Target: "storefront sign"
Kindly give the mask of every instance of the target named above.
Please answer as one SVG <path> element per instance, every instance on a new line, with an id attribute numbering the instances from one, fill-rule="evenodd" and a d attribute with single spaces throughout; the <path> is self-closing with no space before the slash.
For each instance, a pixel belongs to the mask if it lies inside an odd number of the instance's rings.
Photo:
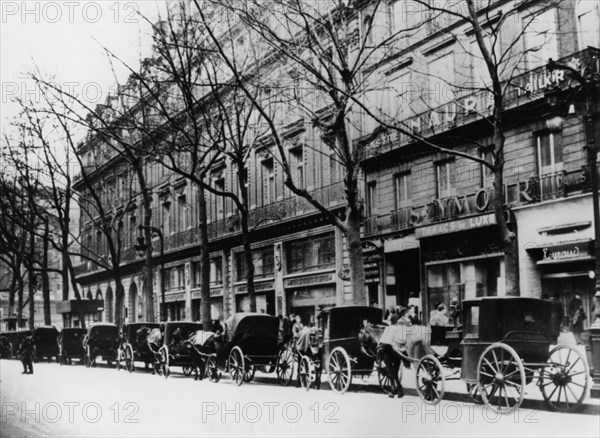
<path id="1" fill-rule="evenodd" d="M 462 126 L 491 114 L 494 104 L 493 94 L 488 90 L 479 90 L 468 96 L 463 97 L 436 108 L 427 111 L 421 114 L 399 122 L 398 127 L 405 132 L 396 131 L 392 137 L 387 133 L 380 135 L 371 145 L 368 155 L 377 156 L 383 148 L 400 147 L 415 141 L 410 132 L 423 137 L 436 134 L 455 127 Z M 507 84 L 504 94 L 504 104 L 506 109 L 519 106 L 543 95 L 546 90 L 556 87 L 563 90 L 572 88 L 578 84 L 562 70 L 548 72 L 545 65 L 514 78 Z M 585 77 L 590 77 L 600 72 L 600 68 L 596 49 L 588 49 L 559 61 L 568 65 L 576 70 Z"/>
<path id="2" fill-rule="evenodd" d="M 380 265 L 383 253 L 383 247 L 372 241 L 364 241 L 362 244 L 363 250 L 363 254 L 365 278 L 366 283 L 378 283 L 380 280 Z"/>
<path id="3" fill-rule="evenodd" d="M 585 241 L 581 242 L 577 242 L 566 244 L 562 244 L 551 246 L 542 247 L 541 258 L 537 263 L 554 263 L 582 259 L 589 259 L 593 254 L 593 248 L 590 241 Z"/>
<path id="4" fill-rule="evenodd" d="M 173 294 L 166 294 L 165 297 L 165 302 L 168 303 L 180 301 L 184 301 L 185 299 L 185 293 L 175 293 Z"/>
<path id="5" fill-rule="evenodd" d="M 487 215 L 476 216 L 448 222 L 441 223 L 424 227 L 418 228 L 414 231 L 417 239 L 439 235 L 474 229 L 494 225 L 496 224 L 495 215 L 493 214 L 485 214 Z"/>
<path id="6" fill-rule="evenodd" d="M 274 288 L 274 282 L 271 281 L 267 282 L 255 283 L 254 288 L 255 286 L 255 292 L 262 292 L 268 290 L 273 290 Z M 235 289 L 235 294 L 245 294 L 248 292 L 246 283 L 245 285 L 236 286 Z"/>
<path id="7" fill-rule="evenodd" d="M 303 277 L 297 277 L 284 280 L 284 287 L 287 288 L 298 287 L 331 283 L 335 281 L 333 272 L 327 274 L 315 275 Z"/>

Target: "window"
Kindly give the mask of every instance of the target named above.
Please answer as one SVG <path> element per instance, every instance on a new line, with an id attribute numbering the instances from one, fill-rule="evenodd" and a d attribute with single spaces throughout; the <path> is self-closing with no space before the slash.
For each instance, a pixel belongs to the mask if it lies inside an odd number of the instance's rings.
<path id="1" fill-rule="evenodd" d="M 303 157 L 303 147 L 297 147 L 297 148 L 290 150 L 290 157 L 292 174 L 295 185 L 300 188 L 304 188 L 305 186 L 304 162 Z"/>
<path id="2" fill-rule="evenodd" d="M 435 167 L 436 169 L 436 184 L 437 192 L 436 194 L 438 198 L 444 198 L 452 196 L 456 193 L 455 180 L 455 168 L 454 161 L 444 161 L 446 162 L 437 163 Z"/>
<path id="3" fill-rule="evenodd" d="M 480 183 L 482 188 L 488 188 L 493 187 L 494 183 L 494 178 L 495 178 L 493 170 L 487 167 L 482 164 L 479 165 L 480 173 Z M 493 164 L 492 152 L 480 152 L 480 158 L 491 164 Z"/>
<path id="4" fill-rule="evenodd" d="M 193 278 L 193 288 L 197 288 L 201 286 L 201 263 L 199 262 L 193 262 L 192 264 Z"/>
<path id="5" fill-rule="evenodd" d="M 292 242 L 286 246 L 287 254 L 286 252 L 287 272 L 303 272 L 307 271 L 331 268 L 335 267 L 335 239 L 333 235 L 329 235 L 323 237 L 304 240 L 300 241 Z"/>
<path id="6" fill-rule="evenodd" d="M 177 208 L 178 228 L 179 232 L 185 231 L 187 227 L 187 214 L 186 197 L 187 196 L 183 195 L 178 197 Z"/>
<path id="7" fill-rule="evenodd" d="M 165 286 L 165 290 L 170 290 L 173 286 L 175 284 L 174 277 L 174 269 L 166 268 L 164 270 L 165 281 L 164 279 Z"/>
<path id="8" fill-rule="evenodd" d="M 258 249 L 252 251 L 252 256 L 254 268 L 254 273 L 255 277 L 259 277 L 272 276 L 274 273 L 274 256 L 273 247 Z M 245 280 L 247 276 L 247 266 L 244 252 L 240 252 L 236 254 L 236 277 L 237 281 Z"/>
<path id="9" fill-rule="evenodd" d="M 363 18 L 362 27 L 362 39 L 368 47 L 373 44 L 373 38 L 374 26 L 372 25 L 373 19 L 371 15 L 367 15 Z"/>
<path id="10" fill-rule="evenodd" d="M 210 284 L 221 284 L 223 281 L 222 257 L 211 259 L 210 264 Z"/>
<path id="11" fill-rule="evenodd" d="M 162 216 L 161 219 L 164 232 L 165 235 L 169 235 L 171 233 L 170 214 L 170 207 L 169 209 L 170 204 L 167 202 L 168 203 L 163 202 L 161 212 Z"/>
<path id="12" fill-rule="evenodd" d="M 546 133 L 541 133 L 536 136 L 536 142 L 538 162 L 538 170 L 540 175 L 558 172 L 563 170 L 562 137 L 560 133 L 544 132 Z"/>
<path id="13" fill-rule="evenodd" d="M 476 296 L 496 296 L 498 292 L 498 279 L 500 278 L 501 272 L 500 266 L 501 264 L 499 258 L 489 258 L 476 261 L 475 266 L 476 292 Z"/>
<path id="14" fill-rule="evenodd" d="M 185 287 L 185 267 L 180 265 L 177 269 L 177 285 L 178 289 L 184 289 Z"/>
<path id="15" fill-rule="evenodd" d="M 549 58 L 558 59 L 556 11 L 553 7 L 540 14 L 531 15 L 525 18 L 523 23 L 524 29 L 524 44 L 526 64 L 526 69 L 530 70 L 545 65 Z"/>
<path id="16" fill-rule="evenodd" d="M 398 210 L 409 206 L 410 194 L 409 190 L 410 174 L 408 173 L 394 175 L 394 188 L 395 210 Z"/>
<path id="17" fill-rule="evenodd" d="M 225 218 L 224 205 L 224 197 L 219 195 L 213 194 L 214 204 L 214 210 L 213 219 L 218 220 Z M 225 191 L 225 180 L 223 176 L 219 176 L 213 180 L 214 186 L 216 190 L 223 192 Z"/>
<path id="18" fill-rule="evenodd" d="M 275 201 L 275 181 L 274 174 L 273 157 L 263 161 L 261 168 L 261 180 L 263 185 L 262 196 L 262 205 L 266 205 L 271 203 Z"/>
<path id="19" fill-rule="evenodd" d="M 335 152 L 331 152 L 329 156 L 329 169 L 330 183 L 332 184 L 338 181 L 339 179 L 339 173 L 338 171 L 339 165 Z"/>
<path id="20" fill-rule="evenodd" d="M 431 107 L 436 107 L 454 100 L 455 73 L 456 69 L 454 58 L 454 53 L 450 52 L 430 62 L 428 66 L 428 71 L 429 87 L 426 100 Z"/>
<path id="21" fill-rule="evenodd" d="M 586 49 L 588 47 L 600 47 L 600 5 L 596 2 L 585 0 L 579 0 L 576 8 L 578 29 L 579 45 L 580 50 Z"/>
<path id="22" fill-rule="evenodd" d="M 377 197 L 376 182 L 372 181 L 367 184 L 367 200 L 366 198 L 367 209 L 366 216 L 372 216 L 376 212 L 377 208 Z"/>

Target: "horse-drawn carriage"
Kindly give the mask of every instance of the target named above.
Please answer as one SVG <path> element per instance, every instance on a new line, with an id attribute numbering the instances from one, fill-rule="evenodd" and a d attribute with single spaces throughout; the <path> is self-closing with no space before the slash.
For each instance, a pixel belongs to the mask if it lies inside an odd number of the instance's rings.
<path id="1" fill-rule="evenodd" d="M 87 333 L 87 330 L 83 328 L 64 328 L 60 333 L 58 342 L 60 353 L 60 365 L 71 364 L 74 358 L 79 360 L 83 363 L 85 361 L 86 351 L 83 344 L 83 340 Z"/>
<path id="2" fill-rule="evenodd" d="M 91 367 L 96 365 L 97 358 L 100 357 L 107 362 L 109 367 L 117 358 L 117 353 L 119 345 L 119 331 L 116 325 L 111 323 L 97 323 L 89 327 L 83 342 L 85 350 L 85 355 L 84 359 L 86 367 Z"/>
<path id="3" fill-rule="evenodd" d="M 364 306 L 342 306 L 326 309 L 318 315 L 319 327 L 316 337 L 313 333 L 311 341 L 311 347 L 315 353 L 311 355 L 301 353 L 299 357 L 299 377 L 301 385 L 307 389 L 319 382 L 319 374 L 326 371 L 332 391 L 342 394 L 347 391 L 350 386 L 353 376 L 365 377 L 372 373 L 375 365 L 377 370 L 381 366 L 380 361 L 375 354 L 371 354 L 360 341 L 359 334 L 366 325 L 377 326 L 382 324 L 382 312 L 379 308 Z"/>
<path id="4" fill-rule="evenodd" d="M 587 393 L 589 382 L 589 371 L 585 358 L 576 348 L 564 344 L 551 348 L 551 303 L 540 299 L 520 297 L 487 297 L 479 299 L 463 301 L 464 336 L 462 342 L 462 357 L 459 370 L 454 369 L 448 375 L 445 369 L 454 367 L 452 362 L 442 361 L 434 354 L 427 354 L 422 357 L 409 357 L 416 365 L 416 388 L 419 395 L 426 403 L 437 404 L 444 395 L 446 381 L 460 379 L 465 382 L 470 393 L 496 412 L 507 413 L 517 409 L 523 401 L 526 385 L 536 380 L 546 403 L 550 408 L 560 411 L 573 411 L 580 406 Z"/>
<path id="5" fill-rule="evenodd" d="M 12 332 L 9 332 L 9 341 L 11 349 L 11 357 L 15 358 L 19 356 L 20 348 L 21 350 L 21 345 L 26 338 L 32 336 L 32 331 L 23 329 Z"/>
<path id="6" fill-rule="evenodd" d="M 184 375 L 189 376 L 194 371 L 197 379 L 202 371 L 202 367 L 197 356 L 191 347 L 189 341 L 190 337 L 199 330 L 202 330 L 202 324 L 190 322 L 170 321 L 161 324 L 162 337 L 162 341 L 159 349 L 155 355 L 157 361 L 155 364 L 157 371 L 165 377 L 168 377 L 171 371 L 171 367 L 176 366 L 181 366 Z"/>
<path id="7" fill-rule="evenodd" d="M 252 380 L 257 370 L 267 373 L 275 371 L 280 384 L 287 385 L 291 381 L 293 370 L 293 358 L 287 348 L 280 348 L 279 341 L 279 319 L 270 315 L 254 313 L 236 313 L 227 320 L 225 332 L 214 337 L 214 346 L 199 352 L 204 356 L 205 366 L 205 374 L 211 381 L 216 382 L 220 380 L 222 371 L 228 372 L 233 382 L 238 385 Z"/>
<path id="8" fill-rule="evenodd" d="M 12 331 L 7 331 L 5 332 L 0 332 L 0 358 L 7 359 L 12 358 L 12 343 L 14 336 L 16 332 Z"/>
<path id="9" fill-rule="evenodd" d="M 52 326 L 47 326 L 43 327 L 38 327 L 34 329 L 33 334 L 34 351 L 33 356 L 34 361 L 37 362 L 46 357 L 50 363 L 54 357 L 59 363 L 60 355 L 58 340 L 60 333 L 56 327 Z"/>
<path id="10" fill-rule="evenodd" d="M 118 350 L 117 363 L 117 371 L 122 367 L 133 373 L 135 369 L 135 361 L 139 361 L 144 362 L 147 370 L 149 365 L 155 363 L 155 353 L 151 348 L 148 342 L 147 338 L 151 330 L 160 328 L 158 323 L 144 323 L 134 323 L 124 324 L 122 328 L 122 339 Z"/>

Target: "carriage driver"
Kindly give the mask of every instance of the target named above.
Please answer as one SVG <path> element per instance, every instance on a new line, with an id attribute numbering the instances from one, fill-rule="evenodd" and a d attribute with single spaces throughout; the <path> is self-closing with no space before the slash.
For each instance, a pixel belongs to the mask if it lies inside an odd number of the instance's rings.
<path id="1" fill-rule="evenodd" d="M 402 324 L 398 324 L 402 314 L 408 309 L 404 309 L 398 314 L 391 315 L 390 325 L 386 327 L 379 341 L 379 346 L 385 364 L 388 371 L 388 375 L 392 389 L 388 396 L 392 398 L 396 396 L 400 398 L 404 396 L 403 388 L 399 379 L 398 375 L 403 356 L 408 356 L 406 349 L 406 331 Z"/>

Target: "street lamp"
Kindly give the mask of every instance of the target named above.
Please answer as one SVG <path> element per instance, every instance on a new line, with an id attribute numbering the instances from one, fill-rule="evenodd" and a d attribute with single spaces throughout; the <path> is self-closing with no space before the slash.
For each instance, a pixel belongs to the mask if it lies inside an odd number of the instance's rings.
<path id="1" fill-rule="evenodd" d="M 152 237 L 159 237 L 160 249 L 161 271 L 160 269 L 161 284 L 160 288 L 161 294 L 160 319 L 162 321 L 166 321 L 165 287 L 164 268 L 164 238 L 160 229 L 152 226 L 139 225 L 138 227 L 140 234 L 137 239 L 137 243 L 134 247 L 140 257 L 144 257 L 149 244 L 145 242 L 145 237 L 141 234 L 143 229 L 150 231 Z M 152 281 L 151 276 L 149 281 Z"/>
<path id="2" fill-rule="evenodd" d="M 568 73 L 574 80 L 578 82 L 585 97 L 586 107 L 584 116 L 585 126 L 585 136 L 588 164 L 590 172 L 590 182 L 592 194 L 593 214 L 595 242 L 595 272 L 590 272 L 589 278 L 595 279 L 595 294 L 600 293 L 600 201 L 598 197 L 599 186 L 598 181 L 597 155 L 598 151 L 595 139 L 595 128 L 594 123 L 596 114 L 597 98 L 597 88 L 600 83 L 600 79 L 595 75 L 588 79 L 571 66 L 560 64 L 550 58 L 546 69 L 551 73 L 556 70 L 562 70 Z M 600 394 L 600 353 L 600 328 L 591 327 L 590 343 L 586 347 L 589 361 L 594 370 L 593 376 L 594 384 L 592 388 L 592 396 Z M 556 88 L 546 93 L 549 105 L 554 108 L 560 108 L 561 101 L 560 96 L 560 89 Z M 575 113 L 574 107 L 569 105 L 569 114 Z"/>

